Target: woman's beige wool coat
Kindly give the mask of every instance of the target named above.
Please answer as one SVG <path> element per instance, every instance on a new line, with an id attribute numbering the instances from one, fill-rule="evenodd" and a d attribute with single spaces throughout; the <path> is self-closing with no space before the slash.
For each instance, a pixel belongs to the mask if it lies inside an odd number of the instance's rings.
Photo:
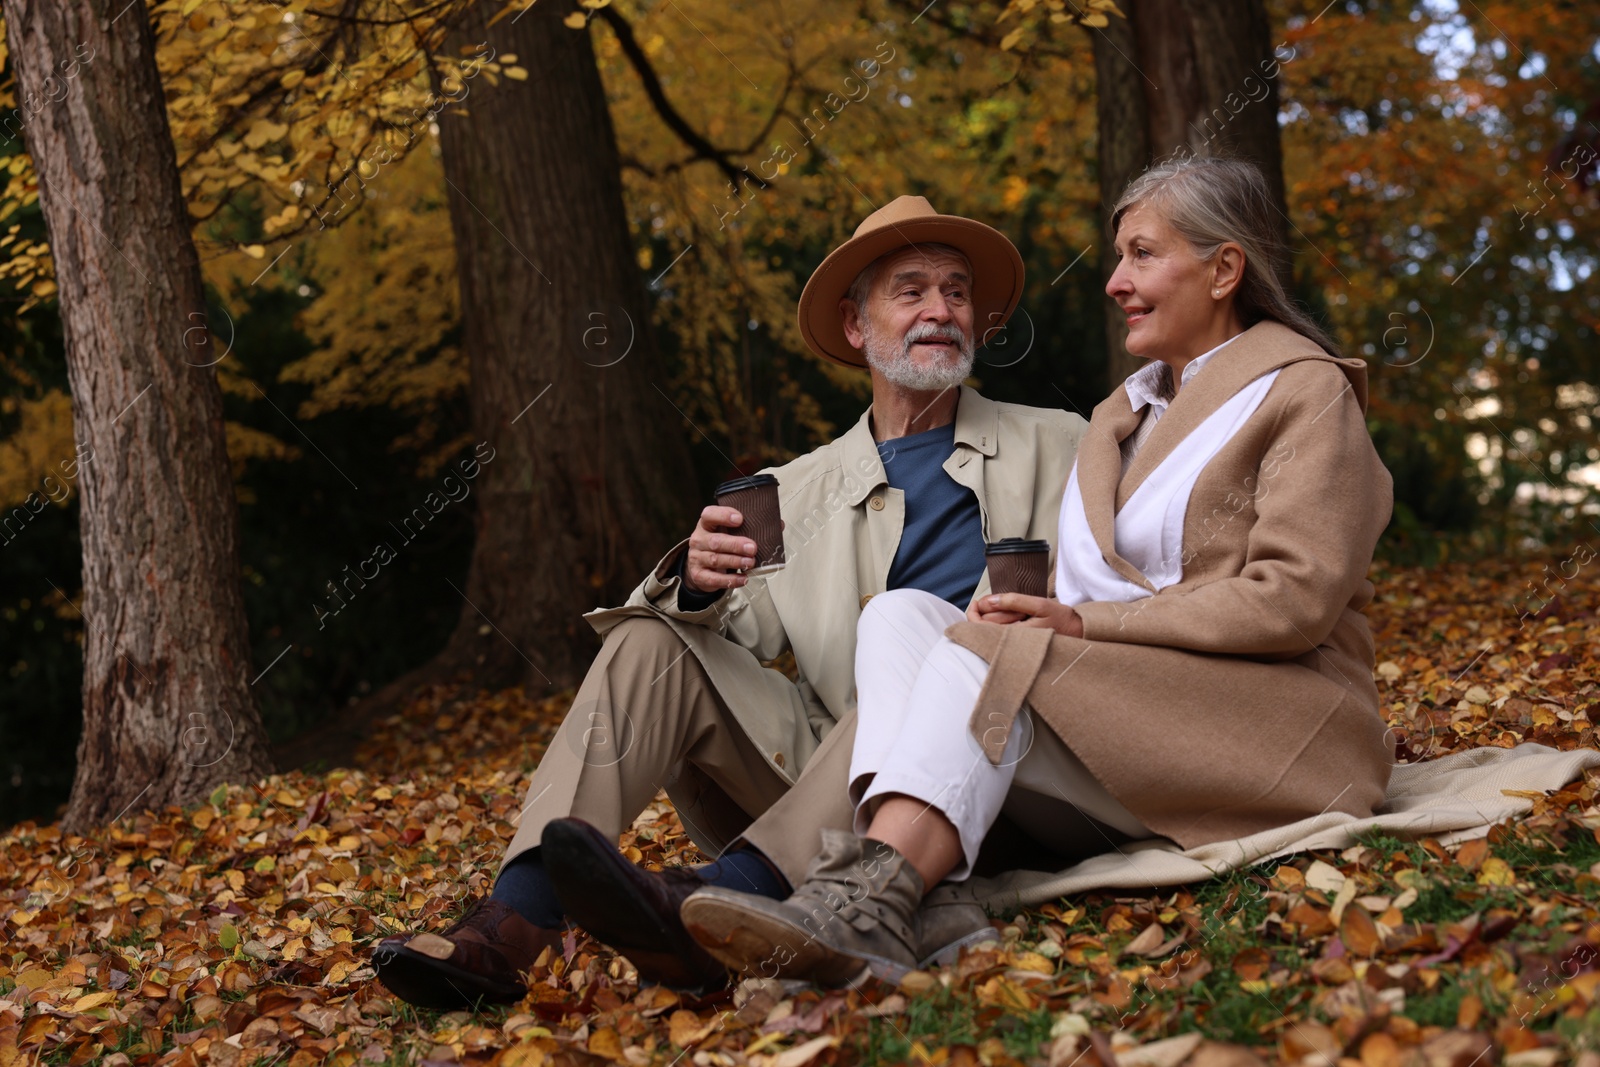
<path id="1" fill-rule="evenodd" d="M 1366 572 L 1392 507 L 1392 479 L 1375 452 L 1365 421 L 1367 368 L 1361 359 L 1337 359 L 1281 323 L 1263 322 L 1245 331 L 1183 387 L 1122 478 L 1120 444 L 1140 422 L 1122 387 L 1096 407 L 1078 453 L 1078 475 L 1089 525 L 1105 560 L 1127 579 L 1151 589 L 1149 581 L 1115 552 L 1114 516 L 1146 477 L 1204 418 L 1250 382 L 1276 369 L 1280 373 L 1259 407 L 1200 474 L 1187 506 L 1181 580 L 1140 601 L 1075 605 L 1084 622 L 1081 640 L 1034 628 L 961 622 L 946 634 L 992 663 L 972 721 L 974 737 L 999 741 L 1024 700 L 1123 804 L 1151 829 L 1187 848 L 1247 835 L 1333 810 L 1365 817 L 1382 804 L 1395 752 L 1373 680 L 1374 645 L 1362 610 L 1374 593 Z"/>

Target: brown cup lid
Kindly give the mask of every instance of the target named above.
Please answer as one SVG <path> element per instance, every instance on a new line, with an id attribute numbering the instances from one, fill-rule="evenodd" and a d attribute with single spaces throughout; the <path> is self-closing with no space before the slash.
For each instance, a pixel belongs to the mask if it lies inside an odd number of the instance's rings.
<path id="1" fill-rule="evenodd" d="M 743 490 L 779 485 L 776 477 L 770 474 L 758 474 L 730 480 L 722 483 L 715 488 L 714 495 L 719 498 L 725 495 Z"/>
<path id="2" fill-rule="evenodd" d="M 1049 544 L 1046 540 L 1038 539 L 1025 539 L 1017 537 L 1010 537 L 986 544 L 986 555 L 1041 552 L 1049 553 Z"/>

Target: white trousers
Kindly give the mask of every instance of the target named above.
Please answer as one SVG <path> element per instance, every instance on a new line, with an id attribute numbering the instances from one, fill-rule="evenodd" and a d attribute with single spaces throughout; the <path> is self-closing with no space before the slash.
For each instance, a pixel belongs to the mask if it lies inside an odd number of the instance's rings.
<path id="1" fill-rule="evenodd" d="M 1064 833 L 1081 839 L 1090 818 L 1136 838 L 1155 836 L 1101 785 L 1048 726 L 1038 725 L 1026 705 L 1014 720 L 1000 765 L 991 764 L 969 731 L 969 721 L 989 667 L 983 658 L 943 636 L 945 628 L 966 618 L 962 610 L 926 591 L 906 589 L 877 594 L 866 606 L 859 622 L 856 661 L 858 723 L 848 783 L 856 833 L 866 832 L 879 799 L 892 794 L 916 798 L 943 813 L 959 832 L 963 858 L 949 879 L 967 878 L 986 834 L 1003 810 L 1026 834 L 1060 854 L 1081 851 L 1085 841 L 1064 839 Z"/>

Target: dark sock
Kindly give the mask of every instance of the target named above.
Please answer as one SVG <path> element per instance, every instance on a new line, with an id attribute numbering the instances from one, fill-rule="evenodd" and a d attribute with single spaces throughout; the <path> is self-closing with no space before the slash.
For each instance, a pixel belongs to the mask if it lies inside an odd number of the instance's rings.
<path id="1" fill-rule="evenodd" d="M 708 884 L 754 894 L 776 900 L 786 899 L 792 892 L 787 880 L 765 856 L 753 847 L 726 852 L 718 861 L 696 868 L 697 872 Z"/>
<path id="2" fill-rule="evenodd" d="M 540 849 L 536 847 L 518 855 L 502 871 L 491 892 L 491 897 L 511 907 L 530 923 L 544 928 L 559 929 L 564 925 L 564 912 L 539 854 Z"/>

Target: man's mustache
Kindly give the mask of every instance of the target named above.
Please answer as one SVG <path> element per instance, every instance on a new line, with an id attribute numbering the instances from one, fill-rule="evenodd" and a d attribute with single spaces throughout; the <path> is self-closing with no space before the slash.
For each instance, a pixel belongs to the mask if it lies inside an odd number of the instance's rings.
<path id="1" fill-rule="evenodd" d="M 932 341 L 952 344 L 964 348 L 967 342 L 966 336 L 960 329 L 929 324 L 923 324 L 912 327 L 903 338 L 902 347 L 903 354 L 909 354 L 910 346 L 917 343 Z"/>

